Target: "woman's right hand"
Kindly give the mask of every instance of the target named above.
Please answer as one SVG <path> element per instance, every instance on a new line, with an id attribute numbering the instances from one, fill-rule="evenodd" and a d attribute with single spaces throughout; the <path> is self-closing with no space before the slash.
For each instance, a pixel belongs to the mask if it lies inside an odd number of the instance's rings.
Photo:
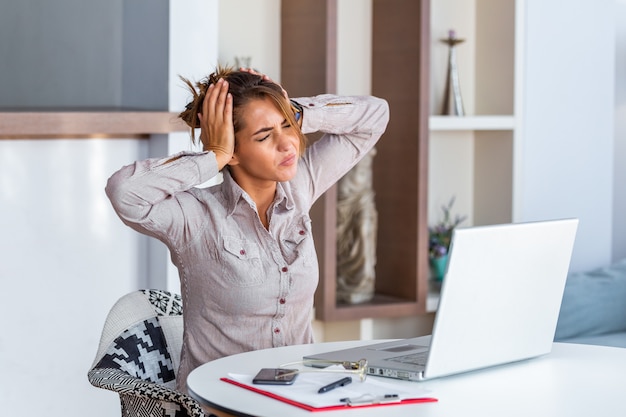
<path id="1" fill-rule="evenodd" d="M 219 169 L 220 170 L 231 161 L 234 151 L 235 138 L 234 135 L 234 127 L 232 118 L 233 104 L 232 95 L 228 93 L 228 81 L 221 79 L 215 84 L 210 84 L 206 92 L 202 107 L 202 113 L 198 114 L 200 122 L 201 133 L 200 137 L 204 151 L 212 151 L 215 153 Z"/>

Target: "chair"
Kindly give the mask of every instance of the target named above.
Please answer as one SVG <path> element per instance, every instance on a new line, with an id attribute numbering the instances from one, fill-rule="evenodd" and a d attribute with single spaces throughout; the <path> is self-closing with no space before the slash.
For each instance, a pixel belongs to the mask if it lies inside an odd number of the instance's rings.
<path id="1" fill-rule="evenodd" d="M 88 375 L 89 382 L 96 387 L 117 392 L 120 397 L 122 417 L 158 416 L 163 417 L 204 417 L 205 413 L 199 403 L 187 394 L 176 391 L 176 373 L 178 368 L 182 343 L 183 319 L 182 302 L 180 296 L 166 291 L 149 289 L 132 292 L 119 299 L 109 312 L 105 323 L 96 357 Z"/>

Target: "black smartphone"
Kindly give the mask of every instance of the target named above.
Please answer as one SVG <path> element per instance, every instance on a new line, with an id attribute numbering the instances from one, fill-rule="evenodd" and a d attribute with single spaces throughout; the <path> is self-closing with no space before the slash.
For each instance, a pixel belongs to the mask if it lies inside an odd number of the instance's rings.
<path id="1" fill-rule="evenodd" d="M 295 369 L 269 368 L 262 368 L 259 372 L 253 379 L 253 384 L 280 385 L 289 385 L 293 383 L 298 374 Z"/>

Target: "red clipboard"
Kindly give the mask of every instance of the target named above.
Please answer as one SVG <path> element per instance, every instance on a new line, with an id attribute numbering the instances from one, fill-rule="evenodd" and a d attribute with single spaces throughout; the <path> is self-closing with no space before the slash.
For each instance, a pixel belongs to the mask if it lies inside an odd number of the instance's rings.
<path id="1" fill-rule="evenodd" d="M 219 379 L 220 380 L 260 394 L 280 401 L 306 410 L 312 412 L 337 410 L 342 409 L 356 409 L 374 407 L 390 406 L 420 403 L 435 402 L 439 401 L 435 398 L 430 397 L 406 399 L 397 402 L 379 403 L 361 405 L 354 407 L 344 404 L 340 404 L 331 406 L 319 407 L 314 407 L 264 390 L 224 377 Z"/>

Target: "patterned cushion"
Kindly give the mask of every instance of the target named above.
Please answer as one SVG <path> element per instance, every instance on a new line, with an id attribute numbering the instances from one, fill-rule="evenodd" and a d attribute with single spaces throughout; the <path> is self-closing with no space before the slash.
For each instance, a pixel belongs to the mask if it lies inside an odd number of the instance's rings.
<path id="1" fill-rule="evenodd" d="M 120 400 L 122 404 L 122 417 L 152 417 L 156 416 L 169 417 L 187 417 L 188 415 L 178 404 L 171 402 L 164 403 L 161 401 L 134 395 L 120 394 Z"/>
<path id="2" fill-rule="evenodd" d="M 167 344 L 157 317 L 152 317 L 128 329 L 115 339 L 96 366 L 98 368 L 114 368 L 122 370 L 135 377 L 148 381 L 166 385 L 171 387 L 175 385 L 175 375 L 172 360 L 167 348 Z"/>
<path id="3" fill-rule="evenodd" d="M 117 392 L 120 397 L 123 417 L 189 417 L 201 417 L 205 415 L 200 405 L 190 396 L 175 390 L 177 370 L 182 342 L 183 318 L 182 302 L 179 295 L 160 290 L 139 290 L 126 295 L 118 300 L 112 308 L 107 317 L 94 363 L 88 374 L 88 379 L 93 386 Z"/>
<path id="4" fill-rule="evenodd" d="M 180 364 L 180 359 L 182 347 L 183 335 L 183 330 L 184 328 L 182 316 L 162 316 L 158 318 L 163 333 L 167 343 L 167 348 L 170 354 L 174 371 L 177 374 Z"/>
<path id="5" fill-rule="evenodd" d="M 178 319 L 182 322 L 182 302 L 179 295 L 160 290 L 139 290 L 127 294 L 119 299 L 111 309 L 106 319 L 97 353 L 92 367 L 96 365 L 105 353 L 119 336 L 128 329 L 137 324 L 154 317 L 167 317 L 175 320 Z"/>
<path id="6" fill-rule="evenodd" d="M 114 391 L 119 394 L 122 407 L 122 416 L 144 417 L 142 416 L 161 417 L 171 416 L 176 417 L 204 417 L 205 415 L 201 407 L 194 399 L 187 395 L 154 383 L 143 381 L 117 369 L 96 368 L 91 370 L 88 374 L 89 381 L 97 387 Z"/>
<path id="7" fill-rule="evenodd" d="M 159 322 L 166 341 L 167 347 L 171 357 L 174 371 L 177 374 L 180 363 L 180 356 L 182 348 L 183 332 L 184 327 L 182 313 L 183 315 L 182 301 L 180 295 L 160 290 L 142 290 L 154 310 L 159 316 Z"/>
<path id="8" fill-rule="evenodd" d="M 154 308 L 157 314 L 166 316 L 175 315 L 179 316 L 183 314 L 182 301 L 180 295 L 171 293 L 166 291 L 147 289 L 142 291 Z"/>

